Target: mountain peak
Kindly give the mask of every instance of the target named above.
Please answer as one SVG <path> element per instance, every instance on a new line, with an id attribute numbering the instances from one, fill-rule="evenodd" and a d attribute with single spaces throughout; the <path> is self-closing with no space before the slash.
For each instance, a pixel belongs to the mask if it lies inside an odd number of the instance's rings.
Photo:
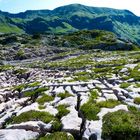
<path id="1" fill-rule="evenodd" d="M 8 32 L 9 30 L 13 32 L 13 27 L 15 27 L 16 31 L 23 31 L 30 34 L 37 33 L 53 32 L 54 33 L 67 33 L 79 30 L 85 30 L 83 29 L 91 30 L 95 29 L 104 30 L 110 31 L 115 33 L 120 37 L 124 37 L 122 38 L 128 39 L 135 42 L 140 43 L 140 35 L 139 37 L 140 29 L 140 18 L 138 17 L 128 10 L 121 10 L 109 8 L 101 7 L 92 7 L 79 4 L 69 4 L 71 5 L 67 5 L 56 8 L 53 10 L 28 10 L 28 11 L 16 14 L 12 14 L 4 12 L 0 12 L 1 18 L 0 25 L 4 25 L 0 27 L 0 32 Z M 10 18 L 6 21 L 4 17 Z M 7 26 L 4 28 L 2 27 Z"/>

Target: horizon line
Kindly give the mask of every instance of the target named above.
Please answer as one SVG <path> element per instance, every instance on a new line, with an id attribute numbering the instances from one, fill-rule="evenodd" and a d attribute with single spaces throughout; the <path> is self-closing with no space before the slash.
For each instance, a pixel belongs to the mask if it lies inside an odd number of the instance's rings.
<path id="1" fill-rule="evenodd" d="M 97 6 L 91 6 L 83 4 L 77 3 L 71 3 L 73 4 L 68 4 L 59 6 L 51 9 L 48 8 L 44 9 L 46 8 L 38 9 L 29 9 L 18 12 L 13 12 L 5 11 L 0 9 L 1 12 L 5 12 L 11 14 L 15 14 L 24 13 L 28 11 L 40 11 L 43 10 L 41 11 L 45 10 L 43 11 L 47 10 L 52 11 L 58 8 L 59 8 L 72 5 L 80 5 L 94 8 L 104 8 L 117 10 L 128 11 L 139 17 L 139 15 L 137 15 L 132 11 L 128 9 L 122 9 L 109 7 Z"/>

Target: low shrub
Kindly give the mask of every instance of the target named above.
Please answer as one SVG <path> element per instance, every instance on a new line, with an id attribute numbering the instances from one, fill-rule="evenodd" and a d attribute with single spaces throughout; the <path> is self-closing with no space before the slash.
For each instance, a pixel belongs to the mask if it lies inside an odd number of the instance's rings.
<path id="1" fill-rule="evenodd" d="M 128 112 L 121 110 L 115 112 L 106 114 L 103 119 L 103 127 L 102 136 L 104 140 L 110 139 L 121 140 L 136 140 L 137 137 L 138 139 L 138 135 L 140 132 L 140 126 L 140 112 Z"/>

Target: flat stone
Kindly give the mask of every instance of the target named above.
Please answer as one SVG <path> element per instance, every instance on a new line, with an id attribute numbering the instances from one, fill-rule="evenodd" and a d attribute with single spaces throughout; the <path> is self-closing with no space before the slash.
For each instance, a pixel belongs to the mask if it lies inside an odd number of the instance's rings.
<path id="1" fill-rule="evenodd" d="M 103 97 L 98 97 L 96 100 L 97 104 L 99 102 L 105 101 L 107 100 Z"/>
<path id="2" fill-rule="evenodd" d="M 108 99 L 118 100 L 118 99 L 115 94 L 109 94 L 105 93 L 104 95 L 108 101 Z"/>
<path id="3" fill-rule="evenodd" d="M 1 135 L 0 140 L 27 140 L 36 139 L 39 135 L 39 133 L 37 132 L 28 131 L 21 129 L 20 130 L 16 129 L 1 129 L 0 132 L 0 137 Z"/>
<path id="4" fill-rule="evenodd" d="M 80 132 L 80 128 L 82 121 L 82 119 L 78 117 L 78 113 L 75 109 L 75 107 L 69 107 L 70 113 L 67 115 L 63 117 L 62 118 L 61 120 L 62 124 L 63 128 L 62 126 L 62 131 L 64 131 L 74 134 L 76 134 Z"/>
<path id="5" fill-rule="evenodd" d="M 54 108 L 54 107 L 50 105 L 46 105 L 46 108 L 41 110 L 42 111 L 48 112 L 53 115 L 55 116 L 58 112 L 58 110 Z"/>
<path id="6" fill-rule="evenodd" d="M 120 73 L 123 73 L 128 72 L 128 69 L 126 68 L 122 68 L 120 71 Z"/>
<path id="7" fill-rule="evenodd" d="M 125 66 L 125 67 L 133 69 L 139 64 L 128 64 L 126 65 Z"/>
<path id="8" fill-rule="evenodd" d="M 38 103 L 34 103 L 30 105 L 25 107 L 18 112 L 17 115 L 17 116 L 25 112 L 32 110 L 38 110 Z"/>
<path id="9" fill-rule="evenodd" d="M 105 115 L 110 112 L 114 112 L 119 110 L 123 110 L 128 111 L 128 109 L 126 105 L 119 105 L 113 108 L 101 108 L 101 111 L 96 115 L 99 116 L 100 119 L 102 119 L 104 115 Z"/>
<path id="10" fill-rule="evenodd" d="M 88 84 L 88 88 L 91 89 L 95 88 L 96 87 L 92 85 L 94 84 Z"/>
<path id="11" fill-rule="evenodd" d="M 77 104 L 77 97 L 70 97 L 66 98 L 60 101 L 57 105 L 61 105 L 65 104 L 71 106 L 76 106 Z"/>
<path id="12" fill-rule="evenodd" d="M 63 87 L 64 86 L 61 86 L 57 88 L 56 86 L 55 89 L 54 88 L 53 92 L 60 93 L 64 93 L 65 91 Z"/>
<path id="13" fill-rule="evenodd" d="M 79 85 L 80 86 L 73 86 L 73 89 L 78 92 L 86 92 L 90 90 L 86 87 L 83 87 Z"/>
<path id="14" fill-rule="evenodd" d="M 52 125 L 53 124 L 48 123 L 50 124 L 46 124 L 41 121 L 27 121 L 29 122 L 24 122 L 19 124 L 15 124 L 9 125 L 6 127 L 9 129 L 24 129 L 28 131 L 29 130 L 33 131 L 34 132 L 39 132 L 39 133 L 43 130 L 49 132 L 51 131 Z"/>

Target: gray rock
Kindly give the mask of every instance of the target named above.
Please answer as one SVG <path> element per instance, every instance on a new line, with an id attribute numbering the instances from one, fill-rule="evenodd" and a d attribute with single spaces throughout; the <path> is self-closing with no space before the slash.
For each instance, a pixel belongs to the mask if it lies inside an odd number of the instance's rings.
<path id="1" fill-rule="evenodd" d="M 40 134 L 41 131 L 50 132 L 52 127 L 52 124 L 48 123 L 50 124 L 46 124 L 41 121 L 27 121 L 29 122 L 24 122 L 19 124 L 15 124 L 7 126 L 7 128 L 14 129 L 21 129 L 30 130 L 34 132 L 39 132 Z"/>
<path id="2" fill-rule="evenodd" d="M 21 129 L 20 130 L 16 129 L 12 130 L 13 129 L 1 129 L 0 132 L 0 140 L 25 140 L 36 139 L 39 135 L 39 133 L 30 131 L 28 131 Z"/>
<path id="3" fill-rule="evenodd" d="M 78 113 L 75 109 L 74 107 L 71 107 L 69 108 L 70 112 L 69 114 L 63 117 L 62 117 L 61 121 L 62 123 L 63 128 L 62 126 L 62 131 L 64 131 L 68 132 L 72 134 L 78 134 L 80 132 L 80 128 L 82 121 L 82 119 L 78 117 Z"/>

